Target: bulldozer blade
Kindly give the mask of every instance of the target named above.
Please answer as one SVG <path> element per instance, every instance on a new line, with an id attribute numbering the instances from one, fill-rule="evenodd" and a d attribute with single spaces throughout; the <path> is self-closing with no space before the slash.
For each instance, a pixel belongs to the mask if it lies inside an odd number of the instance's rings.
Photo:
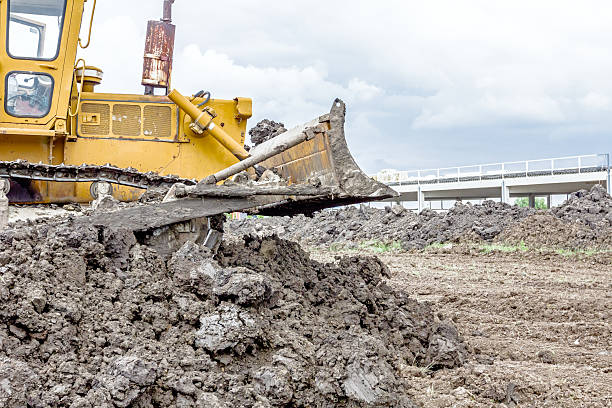
<path id="1" fill-rule="evenodd" d="M 398 195 L 395 191 L 364 174 L 355 162 L 348 149 L 344 134 L 345 104 L 337 98 L 332 107 L 330 113 L 282 134 L 259 145 L 251 151 L 252 157 L 261 157 L 263 152 L 275 152 L 269 158 L 261 163 L 264 167 L 275 170 L 288 183 L 257 183 L 253 185 L 230 184 L 226 185 L 199 183 L 195 186 L 175 186 L 175 199 L 166 202 L 133 207 L 107 214 L 103 213 L 84 218 L 78 222 L 99 227 L 126 229 L 137 231 L 149 231 L 166 226 L 199 218 L 240 211 L 269 215 L 284 215 L 307 214 L 326 208 L 357 203 L 384 200 Z"/>
<path id="2" fill-rule="evenodd" d="M 271 148 L 271 144 L 282 143 L 283 138 L 288 139 L 289 134 L 297 132 L 305 132 L 309 137 L 304 141 L 262 162 L 262 166 L 272 169 L 291 184 L 306 185 L 314 185 L 332 189 L 335 193 L 291 198 L 257 208 L 257 212 L 263 215 L 293 215 L 301 213 L 311 213 L 326 208 L 358 203 L 384 200 L 399 195 L 393 189 L 367 176 L 359 167 L 349 151 L 344 132 L 346 107 L 343 101 L 336 98 L 329 113 L 256 146 L 250 153 L 255 157 L 259 151 Z"/>
<path id="3" fill-rule="evenodd" d="M 109 229 L 128 230 L 136 232 L 152 230 L 174 224 L 211 216 L 245 210 L 270 203 L 273 199 L 265 196 L 255 197 L 222 197 L 188 198 L 172 201 L 131 207 L 108 213 L 101 213 L 76 219 L 76 225 L 90 225 Z"/>

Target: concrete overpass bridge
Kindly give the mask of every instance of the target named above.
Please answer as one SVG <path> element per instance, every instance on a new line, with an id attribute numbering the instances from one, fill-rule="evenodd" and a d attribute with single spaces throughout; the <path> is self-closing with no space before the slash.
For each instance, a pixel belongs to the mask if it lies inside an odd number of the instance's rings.
<path id="1" fill-rule="evenodd" d="M 510 202 L 510 197 L 528 197 L 531 206 L 535 206 L 535 197 L 547 197 L 550 208 L 551 195 L 568 194 L 581 189 L 589 189 L 596 184 L 602 184 L 611 193 L 610 166 L 610 154 L 594 154 L 589 155 L 500 163 L 411 171 L 383 170 L 374 177 L 378 180 L 390 186 L 400 193 L 400 197 L 392 200 L 401 202 L 410 201 L 417 202 L 419 212 L 423 209 L 426 201 L 466 200 L 475 199 L 498 199 L 504 202 Z"/>

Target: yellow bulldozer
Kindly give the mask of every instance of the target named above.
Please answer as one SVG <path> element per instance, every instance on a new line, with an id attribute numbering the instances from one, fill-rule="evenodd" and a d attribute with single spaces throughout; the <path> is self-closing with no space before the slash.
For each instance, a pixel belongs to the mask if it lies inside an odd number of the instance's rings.
<path id="1" fill-rule="evenodd" d="M 0 4 L 0 44 L 5 44 L 0 53 L 0 182 L 11 203 L 84 203 L 94 200 L 101 184 L 111 185 L 110 193 L 119 201 L 136 201 L 149 187 L 174 187 L 173 199 L 161 204 L 134 207 L 112 217 L 102 216 L 91 222 L 112 223 L 140 231 L 232 211 L 249 211 L 264 214 L 287 214 L 306 213 L 333 206 L 384 199 L 394 195 L 393 191 L 366 176 L 359 168 L 349 152 L 344 135 L 345 106 L 341 100 L 334 100 L 330 112 L 246 151 L 245 146 L 247 121 L 252 115 L 252 100 L 244 97 L 225 100 L 212 98 L 207 91 L 186 97 L 171 88 L 175 26 L 171 17 L 173 0 L 163 0 L 163 19 L 148 22 L 142 77 L 143 94 L 97 93 L 94 88 L 102 81 L 103 71 L 79 58 L 78 49 L 87 47 L 91 40 L 96 0 L 90 0 L 91 18 L 86 18 L 81 30 L 87 0 L 2 0 Z M 272 171 L 283 181 L 273 183 L 256 181 L 262 170 Z"/>

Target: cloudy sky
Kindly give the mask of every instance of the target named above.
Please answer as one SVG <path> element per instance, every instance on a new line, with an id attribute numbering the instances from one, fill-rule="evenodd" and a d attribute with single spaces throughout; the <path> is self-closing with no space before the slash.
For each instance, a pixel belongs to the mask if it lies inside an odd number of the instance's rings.
<path id="1" fill-rule="evenodd" d="M 200 0 L 176 0 L 173 15 L 177 30 L 173 86 L 186 94 L 209 89 L 215 98 L 252 97 L 254 101 L 253 125 L 262 118 L 275 119 L 290 127 L 328 111 L 335 96 L 344 99 L 348 106 L 347 141 L 360 166 L 369 173 L 385 168 L 407 170 L 596 153 L 612 152 L 612 4 L 608 1 L 574 1 L 554 0 L 520 1 L 489 0 L 439 1 L 288 0 L 225 0 L 219 3 Z M 141 93 L 140 79 L 146 20 L 161 18 L 161 0 L 100 0 L 97 7 L 91 47 L 83 53 L 89 64 L 99 66 L 105 71 L 104 83 L 97 91 Z"/>

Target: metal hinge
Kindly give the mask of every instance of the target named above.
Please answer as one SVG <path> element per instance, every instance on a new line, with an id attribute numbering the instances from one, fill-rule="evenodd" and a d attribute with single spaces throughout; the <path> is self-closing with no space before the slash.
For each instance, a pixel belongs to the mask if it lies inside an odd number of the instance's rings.
<path id="1" fill-rule="evenodd" d="M 82 112 L 81 115 L 81 122 L 82 124 L 93 125 L 100 125 L 100 114 L 98 113 L 86 113 Z"/>

